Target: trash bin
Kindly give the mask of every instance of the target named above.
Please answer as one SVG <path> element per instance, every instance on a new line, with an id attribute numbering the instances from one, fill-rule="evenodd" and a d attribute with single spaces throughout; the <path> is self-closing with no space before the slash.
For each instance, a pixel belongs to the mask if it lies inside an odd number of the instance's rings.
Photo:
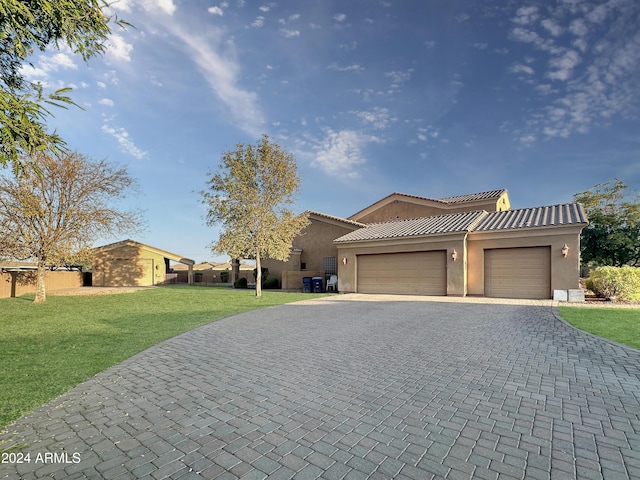
<path id="1" fill-rule="evenodd" d="M 312 277 L 313 287 L 313 292 L 316 293 L 322 293 L 323 287 L 323 278 L 321 277 Z"/>
<path id="2" fill-rule="evenodd" d="M 312 293 L 313 290 L 312 285 L 312 277 L 304 277 L 302 278 L 303 288 L 303 293 Z"/>

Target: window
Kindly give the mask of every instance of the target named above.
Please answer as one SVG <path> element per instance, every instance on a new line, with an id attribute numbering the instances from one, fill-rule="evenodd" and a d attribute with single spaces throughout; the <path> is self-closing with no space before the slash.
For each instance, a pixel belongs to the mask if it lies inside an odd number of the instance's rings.
<path id="1" fill-rule="evenodd" d="M 337 274 L 337 261 L 336 257 L 324 257 L 323 259 L 323 263 L 324 273 L 327 275 L 333 275 Z"/>

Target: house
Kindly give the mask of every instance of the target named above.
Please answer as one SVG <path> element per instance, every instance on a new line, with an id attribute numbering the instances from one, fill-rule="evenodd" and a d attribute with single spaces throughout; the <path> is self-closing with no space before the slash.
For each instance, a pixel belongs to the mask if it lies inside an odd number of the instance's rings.
<path id="1" fill-rule="evenodd" d="M 188 283 L 193 284 L 193 271 L 194 261 L 164 250 L 128 239 L 93 249 L 92 286 L 152 286 L 166 283 L 170 272 L 170 262 L 174 261 L 186 265 L 188 270 Z"/>
<path id="2" fill-rule="evenodd" d="M 578 289 L 580 233 L 588 223 L 583 207 L 575 203 L 512 210 L 506 189 L 437 199 L 394 193 L 361 210 L 347 219 L 332 217 L 334 222 L 350 226 L 351 231 L 333 238 L 334 251 L 323 243 L 321 251 L 307 240 L 307 248 L 301 247 L 305 232 L 295 239 L 292 258 L 305 256 L 306 262 L 300 262 L 300 271 L 296 273 L 281 271 L 283 288 L 292 288 L 296 283 L 285 283 L 285 278 L 318 275 L 326 278 L 333 271 L 324 269 L 304 270 L 305 264 L 332 263 L 325 256 L 330 252 L 336 255 L 338 290 L 344 292 L 420 294 L 425 295 L 474 295 L 517 298 L 551 298 L 554 290 Z M 299 264 L 291 259 L 287 268 L 294 269 Z M 316 222 L 319 230 L 324 224 Z"/>

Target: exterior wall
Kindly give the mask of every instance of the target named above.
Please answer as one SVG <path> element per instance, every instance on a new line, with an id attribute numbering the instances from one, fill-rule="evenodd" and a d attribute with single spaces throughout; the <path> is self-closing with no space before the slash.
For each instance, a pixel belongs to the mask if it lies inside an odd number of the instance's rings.
<path id="1" fill-rule="evenodd" d="M 495 199 L 482 201 L 476 201 L 450 205 L 440 205 L 435 202 L 426 205 L 400 200 L 396 200 L 372 210 L 351 218 L 363 223 L 371 223 L 386 222 L 392 220 L 403 220 L 415 218 L 457 213 L 480 210 L 493 211 L 500 211 L 510 209 L 510 203 L 506 192 L 496 201 Z"/>
<path id="2" fill-rule="evenodd" d="M 355 225 L 350 227 L 335 223 L 330 220 L 325 221 L 310 217 L 311 223 L 293 240 L 293 245 L 301 250 L 300 254 L 292 253 L 288 262 L 283 262 L 266 258 L 261 260 L 262 266 L 269 268 L 269 277 L 277 277 L 283 288 L 298 288 L 297 283 L 288 286 L 284 281 L 282 271 L 302 271 L 304 276 L 311 276 L 310 273 L 322 272 L 324 277 L 323 257 L 338 257 L 338 248 L 333 244 L 333 240 L 357 229 Z M 306 268 L 301 268 L 304 263 Z"/>
<path id="3" fill-rule="evenodd" d="M 17 297 L 29 293 L 34 293 L 36 290 L 36 271 L 27 271 L 23 272 L 0 272 L 0 298 Z M 66 288 L 83 287 L 83 273 L 76 271 L 45 271 L 45 285 L 47 293 Z"/>
<path id="4" fill-rule="evenodd" d="M 165 283 L 166 268 L 164 256 L 148 250 L 143 247 L 132 245 L 124 245 L 117 248 L 95 252 L 92 268 L 93 272 L 92 286 L 150 286 Z"/>
<path id="5" fill-rule="evenodd" d="M 458 296 L 463 296 L 467 294 L 465 260 L 464 256 L 466 239 L 466 234 L 456 234 L 425 238 L 395 239 L 391 241 L 384 241 L 364 242 L 338 245 L 338 288 L 339 292 L 352 293 L 357 292 L 357 269 L 358 255 L 365 254 L 412 252 L 439 250 L 447 250 L 447 295 Z M 457 260 L 453 260 L 452 255 L 454 248 L 458 254 Z"/>
<path id="6" fill-rule="evenodd" d="M 500 248 L 536 247 L 551 246 L 551 290 L 579 289 L 580 245 L 580 232 L 583 226 L 579 227 L 563 227 L 545 228 L 504 232 L 482 232 L 470 233 L 468 237 L 468 294 L 473 295 L 484 295 L 484 250 Z M 570 249 L 567 258 L 562 257 L 561 250 L 565 242 Z"/>

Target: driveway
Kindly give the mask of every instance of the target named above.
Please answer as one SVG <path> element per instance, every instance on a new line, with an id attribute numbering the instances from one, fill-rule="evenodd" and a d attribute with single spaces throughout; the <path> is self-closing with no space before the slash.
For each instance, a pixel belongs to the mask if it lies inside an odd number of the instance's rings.
<path id="1" fill-rule="evenodd" d="M 578 332 L 555 317 L 551 302 L 485 302 L 478 300 L 343 295 L 254 311 L 218 321 L 160 344 L 95 377 L 20 420 L 0 435 L 0 449 L 21 444 L 20 456 L 30 455 L 30 464 L 1 463 L 0 478 L 28 480 L 33 478 L 258 479 L 470 478 L 491 479 L 601 478 L 612 479 L 640 478 L 640 352 Z M 18 456 L 3 455 L 4 462 L 19 460 Z"/>

